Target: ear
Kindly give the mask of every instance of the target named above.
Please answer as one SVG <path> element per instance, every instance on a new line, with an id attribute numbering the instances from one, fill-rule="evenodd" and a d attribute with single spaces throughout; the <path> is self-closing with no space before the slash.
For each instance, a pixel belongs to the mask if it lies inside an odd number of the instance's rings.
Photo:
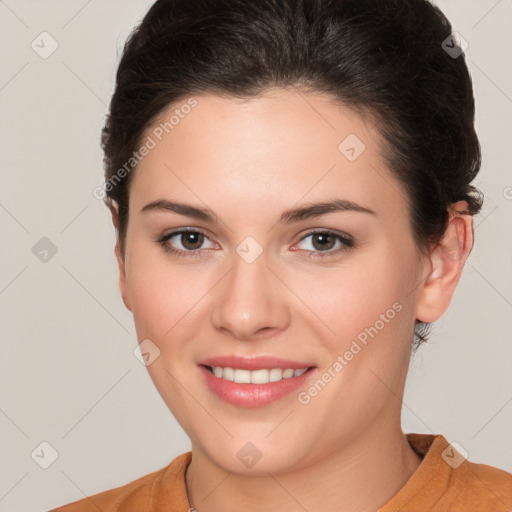
<path id="1" fill-rule="evenodd" d="M 447 228 L 442 240 L 431 249 L 427 262 L 428 275 L 422 286 L 416 306 L 416 316 L 417 320 L 428 323 L 438 320 L 448 308 L 464 267 L 465 262 L 473 247 L 473 220 L 471 215 L 462 213 L 467 207 L 467 201 L 460 201 L 451 205 L 449 212 L 449 220 Z"/>
<path id="2" fill-rule="evenodd" d="M 114 251 L 115 253 L 119 271 L 119 286 L 122 298 L 125 305 L 128 310 L 132 311 L 131 305 L 128 296 L 126 280 L 125 262 L 119 246 L 119 240 L 117 240 L 115 246 Z"/>
<path id="3" fill-rule="evenodd" d="M 119 286 L 122 298 L 125 305 L 128 310 L 132 311 L 131 305 L 128 297 L 126 279 L 125 260 L 120 247 L 118 232 L 119 233 L 118 209 L 114 206 L 110 208 L 112 216 L 112 221 L 116 230 L 117 234 L 117 238 L 114 250 L 118 266 L 119 274 Z"/>

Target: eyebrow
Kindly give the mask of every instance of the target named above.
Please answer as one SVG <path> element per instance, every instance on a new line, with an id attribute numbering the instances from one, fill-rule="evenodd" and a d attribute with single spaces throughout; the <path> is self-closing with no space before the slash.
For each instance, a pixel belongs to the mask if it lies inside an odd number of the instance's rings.
<path id="1" fill-rule="evenodd" d="M 317 217 L 334 212 L 352 211 L 370 214 L 378 216 L 375 211 L 351 201 L 343 199 L 334 199 L 324 202 L 307 204 L 299 207 L 290 209 L 283 212 L 277 224 L 290 224 Z M 201 208 L 187 204 L 163 199 L 158 199 L 144 206 L 140 212 L 154 211 L 159 212 L 171 212 L 197 219 L 213 224 L 218 223 L 218 217 L 210 208 Z"/>

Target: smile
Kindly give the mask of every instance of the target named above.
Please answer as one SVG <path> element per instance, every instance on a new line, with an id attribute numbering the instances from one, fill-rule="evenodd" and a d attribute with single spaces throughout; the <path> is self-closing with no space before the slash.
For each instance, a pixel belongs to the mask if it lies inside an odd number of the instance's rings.
<path id="1" fill-rule="evenodd" d="M 277 382 L 282 380 L 300 376 L 310 368 L 294 369 L 289 368 L 285 369 L 277 368 L 267 369 L 249 370 L 227 367 L 213 366 L 205 366 L 217 378 L 241 384 L 267 384 L 273 382 Z"/>
<path id="2" fill-rule="evenodd" d="M 254 369 L 238 368 L 231 366 L 224 366 L 208 365 L 204 363 L 198 366 L 207 387 L 217 398 L 232 405 L 242 408 L 259 408 L 294 395 L 298 389 L 306 386 L 318 374 L 318 368 L 313 366 L 290 368 L 258 368 Z"/>

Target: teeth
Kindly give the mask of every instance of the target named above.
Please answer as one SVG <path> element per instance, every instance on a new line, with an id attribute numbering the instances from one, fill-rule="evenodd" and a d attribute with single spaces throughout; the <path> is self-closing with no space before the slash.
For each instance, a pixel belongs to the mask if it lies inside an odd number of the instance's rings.
<path id="1" fill-rule="evenodd" d="M 290 369 L 287 369 L 283 371 L 283 378 L 290 378 L 294 376 L 294 370 Z"/>
<path id="2" fill-rule="evenodd" d="M 251 372 L 247 370 L 238 369 L 234 369 L 234 382 L 239 383 L 250 383 L 251 381 Z M 223 369 L 219 368 L 221 372 L 222 372 L 221 377 L 223 376 Z"/>
<path id="3" fill-rule="evenodd" d="M 247 373 L 250 373 L 250 382 L 254 384 L 264 384 L 269 382 L 269 375 L 270 371 L 265 369 L 259 369 L 261 370 L 252 371 Z"/>
<path id="4" fill-rule="evenodd" d="M 225 369 L 220 368 L 221 371 L 221 375 L 216 375 L 219 377 L 221 377 L 229 381 L 234 381 L 234 369 L 232 368 L 223 368 Z"/>
<path id="5" fill-rule="evenodd" d="M 269 381 L 271 382 L 275 382 L 283 379 L 283 373 L 282 369 L 276 368 L 269 370 Z"/>
<path id="6" fill-rule="evenodd" d="M 266 384 L 270 382 L 276 382 L 281 380 L 299 376 L 307 371 L 308 367 L 296 370 L 292 369 L 281 369 L 277 368 L 256 370 L 252 371 L 248 370 L 218 367 L 212 367 L 211 370 L 216 377 L 232 382 L 241 383 Z"/>

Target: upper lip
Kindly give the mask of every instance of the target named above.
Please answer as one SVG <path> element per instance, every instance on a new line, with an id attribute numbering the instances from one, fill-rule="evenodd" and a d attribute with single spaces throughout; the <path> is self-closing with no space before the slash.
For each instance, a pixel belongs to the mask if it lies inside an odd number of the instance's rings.
<path id="1" fill-rule="evenodd" d="M 288 369 L 297 369 L 308 368 L 314 365 L 270 356 L 264 356 L 249 358 L 231 355 L 208 358 L 198 363 L 200 365 L 214 367 L 227 367 L 248 370 L 271 369 L 275 368 Z"/>

